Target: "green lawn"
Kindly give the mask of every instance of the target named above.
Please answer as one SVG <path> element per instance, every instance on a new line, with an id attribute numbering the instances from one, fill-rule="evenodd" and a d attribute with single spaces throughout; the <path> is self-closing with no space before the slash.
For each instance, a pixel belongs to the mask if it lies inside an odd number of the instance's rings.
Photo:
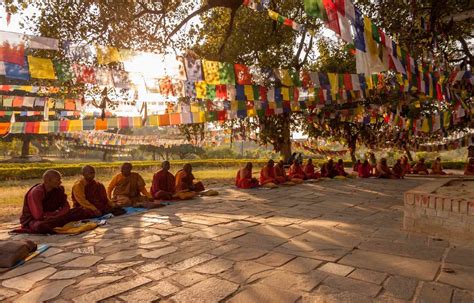
<path id="1" fill-rule="evenodd" d="M 23 202 L 24 196 L 30 187 L 41 182 L 41 179 L 35 178 L 36 179 L 4 181 L 0 184 L 0 221 L 8 221 L 19 216 Z M 205 186 L 209 187 L 213 187 L 233 184 L 238 167 L 224 168 L 220 169 L 203 167 L 194 170 L 193 172 L 196 178 L 204 181 Z M 73 183 L 80 177 L 78 176 L 67 176 L 63 178 L 63 184 L 69 197 Z M 150 170 L 142 170 L 144 171 L 139 171 L 145 180 L 148 188 L 150 187 L 154 171 Z M 99 170 L 96 180 L 102 182 L 106 187 L 112 176 L 111 174 L 101 174 Z M 177 168 L 172 167 L 172 173 L 176 172 Z M 256 174 L 259 170 L 254 170 Z"/>

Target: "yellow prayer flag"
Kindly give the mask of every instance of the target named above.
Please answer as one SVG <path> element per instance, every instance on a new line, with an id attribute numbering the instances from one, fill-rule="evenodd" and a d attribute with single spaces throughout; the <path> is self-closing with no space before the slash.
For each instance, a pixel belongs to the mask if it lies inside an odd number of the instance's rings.
<path id="1" fill-rule="evenodd" d="M 69 123 L 69 127 L 68 131 L 70 132 L 77 131 L 83 131 L 82 120 L 70 120 Z"/>
<path id="2" fill-rule="evenodd" d="M 56 79 L 56 78 L 52 61 L 49 59 L 41 58 L 30 56 L 28 56 L 28 62 L 29 66 L 30 74 L 32 78 L 43 79 Z"/>
<path id="3" fill-rule="evenodd" d="M 338 74 L 332 73 L 327 73 L 331 89 L 332 94 L 334 94 L 338 92 L 338 85 L 339 83 Z"/>
<path id="4" fill-rule="evenodd" d="M 247 111 L 247 117 L 252 117 L 256 116 L 256 110 L 254 109 L 250 109 L 248 110 Z"/>
<path id="5" fill-rule="evenodd" d="M 402 56 L 401 47 L 398 45 L 397 44 L 396 50 L 397 56 L 398 58 L 402 58 Z"/>
<path id="6" fill-rule="evenodd" d="M 49 127 L 49 122 L 47 121 L 41 121 L 40 124 L 38 132 L 38 134 L 47 134 L 49 130 L 48 125 Z"/>
<path id="7" fill-rule="evenodd" d="M 218 85 L 220 84 L 219 75 L 220 62 L 216 61 L 203 60 L 203 68 L 205 81 L 209 84 Z"/>
<path id="8" fill-rule="evenodd" d="M 207 94 L 206 90 L 207 85 L 206 82 L 202 81 L 200 81 L 195 83 L 196 93 L 196 98 L 201 99 L 202 99 L 206 98 L 206 94 Z"/>
<path id="9" fill-rule="evenodd" d="M 281 87 L 281 91 L 282 97 L 284 101 L 288 101 L 290 100 L 289 89 L 288 87 Z"/>
<path id="10" fill-rule="evenodd" d="M 200 111 L 200 108 L 199 103 L 195 102 L 192 102 L 191 105 L 191 111 L 192 113 L 196 113 Z"/>
<path id="11" fill-rule="evenodd" d="M 368 17 L 364 16 L 364 25 L 365 37 L 366 43 L 369 49 L 369 52 L 374 55 L 378 55 L 378 52 L 377 45 L 374 39 L 373 40 L 372 29 L 372 22 Z"/>
<path id="12" fill-rule="evenodd" d="M 424 118 L 426 119 L 423 119 L 422 124 L 421 131 L 426 133 L 429 132 L 429 126 L 428 119 Z"/>
<path id="13" fill-rule="evenodd" d="M 96 44 L 97 58 L 99 64 L 109 64 L 115 62 L 119 62 L 121 61 L 121 57 L 118 49 L 114 47 L 106 46 L 101 46 Z"/>
<path id="14" fill-rule="evenodd" d="M 206 122 L 205 116 L 205 112 L 201 111 L 199 112 L 193 112 L 193 123 L 202 123 Z"/>
<path id="15" fill-rule="evenodd" d="M 288 70 L 284 69 L 274 69 L 275 72 L 279 78 L 283 86 L 293 86 L 293 82 L 290 75 Z"/>
<path id="16" fill-rule="evenodd" d="M 148 125 L 151 126 L 158 126 L 158 116 L 156 115 L 151 115 L 153 116 L 148 116 Z"/>
<path id="17" fill-rule="evenodd" d="M 252 85 L 244 85 L 244 93 L 248 101 L 254 101 L 254 98 L 253 89 Z"/>
<path id="18" fill-rule="evenodd" d="M 268 10 L 268 14 L 271 19 L 277 21 L 278 19 L 278 13 L 269 9 Z"/>
<path id="19" fill-rule="evenodd" d="M 142 126 L 142 118 L 140 117 L 133 117 L 133 128 L 141 128 Z"/>

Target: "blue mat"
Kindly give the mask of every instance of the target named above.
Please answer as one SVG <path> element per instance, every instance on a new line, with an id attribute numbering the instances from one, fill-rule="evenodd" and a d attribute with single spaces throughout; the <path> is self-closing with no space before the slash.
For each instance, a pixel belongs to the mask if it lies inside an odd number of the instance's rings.
<path id="1" fill-rule="evenodd" d="M 146 211 L 149 209 L 145 208 L 131 207 L 124 207 L 125 211 L 126 209 L 126 214 L 132 214 Z"/>
<path id="2" fill-rule="evenodd" d="M 29 255 L 25 259 L 18 261 L 19 262 L 12 267 L 13 268 L 15 268 L 22 265 L 28 261 L 44 252 L 49 249 L 50 246 L 46 244 L 41 244 L 37 246 L 37 250 Z"/>

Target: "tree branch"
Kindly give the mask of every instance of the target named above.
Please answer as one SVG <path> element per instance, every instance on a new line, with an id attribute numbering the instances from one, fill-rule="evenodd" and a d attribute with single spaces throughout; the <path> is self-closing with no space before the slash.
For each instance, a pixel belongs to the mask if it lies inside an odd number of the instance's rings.
<path id="1" fill-rule="evenodd" d="M 227 42 L 231 35 L 233 30 L 237 8 L 235 8 L 231 10 L 230 20 L 229 23 L 229 27 L 228 27 L 225 35 L 224 40 L 221 46 L 220 46 L 218 54 L 219 54 L 220 60 L 222 60 L 222 58 L 223 52 L 227 43 Z"/>
<path id="2" fill-rule="evenodd" d="M 201 14 L 211 9 L 212 7 L 207 3 L 195 11 L 193 12 L 180 22 L 166 37 L 164 41 L 164 43 L 167 43 L 170 38 L 175 34 L 188 22 L 193 18 L 196 16 Z"/>

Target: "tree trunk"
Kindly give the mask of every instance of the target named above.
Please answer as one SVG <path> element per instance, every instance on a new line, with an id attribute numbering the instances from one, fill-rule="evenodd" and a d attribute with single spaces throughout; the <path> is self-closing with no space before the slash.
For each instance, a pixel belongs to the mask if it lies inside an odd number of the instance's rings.
<path id="1" fill-rule="evenodd" d="M 350 153 L 351 159 L 354 165 L 357 161 L 357 159 L 355 153 L 355 149 L 356 151 L 355 147 L 353 148 L 348 149 L 350 150 Z"/>
<path id="2" fill-rule="evenodd" d="M 404 146 L 404 149 L 406 153 L 407 157 L 410 162 L 414 161 L 413 160 L 411 153 L 407 146 Z"/>
<path id="3" fill-rule="evenodd" d="M 27 135 L 23 137 L 21 153 L 21 157 L 27 157 L 29 154 L 29 150 L 31 139 L 32 138 L 28 135 Z"/>
<path id="4" fill-rule="evenodd" d="M 283 142 L 281 145 L 280 149 L 280 153 L 283 158 L 283 162 L 288 163 L 287 162 L 291 156 L 292 151 L 291 146 L 291 139 L 290 122 L 290 118 L 288 114 L 285 114 L 284 120 L 282 124 L 282 132 Z"/>
<path id="5" fill-rule="evenodd" d="M 154 149 L 152 152 L 152 160 L 155 161 L 156 161 L 156 152 Z"/>
<path id="6" fill-rule="evenodd" d="M 105 161 L 107 161 L 107 157 L 108 153 L 109 152 L 105 151 L 104 150 L 102 160 Z"/>

